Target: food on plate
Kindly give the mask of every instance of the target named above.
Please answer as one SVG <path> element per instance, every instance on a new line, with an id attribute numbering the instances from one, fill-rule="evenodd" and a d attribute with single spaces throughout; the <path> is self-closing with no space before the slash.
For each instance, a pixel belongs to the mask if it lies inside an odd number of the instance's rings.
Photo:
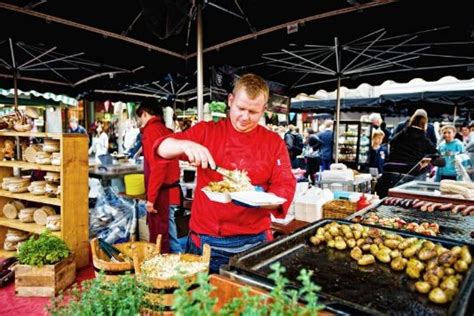
<path id="1" fill-rule="evenodd" d="M 228 177 L 225 177 L 222 181 L 216 182 L 210 182 L 206 188 L 213 192 L 221 192 L 219 193 L 230 192 L 250 191 L 255 190 L 251 183 L 246 171 L 234 170 L 229 172 Z"/>
<path id="2" fill-rule="evenodd" d="M 360 266 L 366 266 L 378 263 L 383 264 L 389 264 L 392 270 L 404 273 L 415 282 L 414 290 L 422 294 L 428 294 L 428 300 L 438 304 L 443 304 L 453 300 L 465 275 L 469 270 L 472 263 L 472 256 L 468 246 L 454 246 L 450 249 L 432 241 L 414 237 L 404 237 L 395 233 L 372 227 L 363 226 L 359 223 L 349 224 L 341 224 L 334 221 L 318 228 L 315 235 L 310 237 L 310 242 L 319 247 L 324 245 L 342 251 L 349 251 L 349 255 Z"/>
<path id="3" fill-rule="evenodd" d="M 462 181 L 448 180 L 441 180 L 440 184 L 440 188 L 441 192 L 446 193 L 461 194 L 464 198 L 474 200 L 474 184 L 469 182 Z"/>

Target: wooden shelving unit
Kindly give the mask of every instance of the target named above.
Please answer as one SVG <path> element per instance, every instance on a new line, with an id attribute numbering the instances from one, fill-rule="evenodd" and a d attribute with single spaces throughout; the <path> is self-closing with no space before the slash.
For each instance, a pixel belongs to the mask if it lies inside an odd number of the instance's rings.
<path id="1" fill-rule="evenodd" d="M 60 172 L 61 180 L 61 198 L 51 198 L 44 196 L 36 196 L 29 193 L 13 193 L 0 189 L 0 248 L 2 248 L 7 230 L 12 228 L 37 234 L 43 232 L 46 228 L 35 223 L 23 223 L 18 220 L 5 219 L 1 210 L 8 201 L 14 199 L 38 203 L 40 205 L 52 205 L 60 209 L 61 221 L 61 230 L 53 233 L 65 241 L 74 253 L 77 267 L 82 267 L 88 265 L 89 257 L 88 226 L 88 141 L 87 135 L 76 134 L 24 133 L 9 131 L 0 133 L 0 142 L 7 138 L 14 137 L 18 139 L 22 137 L 50 138 L 60 140 L 61 160 L 61 166 L 42 165 L 20 161 L 0 161 L 0 183 L 4 177 L 12 176 L 14 167 L 23 170 L 36 170 Z M 17 253 L 0 249 L 0 257 L 12 256 Z"/>

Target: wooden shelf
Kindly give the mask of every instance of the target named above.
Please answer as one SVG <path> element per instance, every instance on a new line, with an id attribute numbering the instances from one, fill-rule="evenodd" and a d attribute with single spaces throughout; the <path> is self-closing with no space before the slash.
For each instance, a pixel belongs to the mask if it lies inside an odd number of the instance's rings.
<path id="1" fill-rule="evenodd" d="M 3 249 L 0 249 L 0 258 L 7 258 L 15 256 L 18 253 L 15 251 L 7 251 Z"/>
<path id="2" fill-rule="evenodd" d="M 4 217 L 0 217 L 0 225 L 7 227 L 16 229 L 33 233 L 38 234 L 39 234 L 46 230 L 46 226 L 39 225 L 35 223 L 24 223 L 22 222 L 17 219 L 9 219 Z M 61 237 L 61 233 L 60 231 L 58 232 L 52 232 L 52 234 Z"/>
<path id="3" fill-rule="evenodd" d="M 62 171 L 60 166 L 47 165 L 43 165 L 21 161 L 0 161 L 0 167 L 16 167 L 27 170 L 36 170 L 51 171 L 58 172 Z"/>
<path id="4" fill-rule="evenodd" d="M 62 134 L 58 133 L 52 133 L 32 132 L 26 132 L 6 131 L 0 131 L 0 136 L 7 136 L 30 137 L 47 138 L 60 139 L 62 138 Z"/>
<path id="5" fill-rule="evenodd" d="M 34 202 L 51 205 L 60 206 L 61 206 L 61 200 L 58 198 L 51 198 L 43 195 L 41 196 L 34 195 L 30 193 L 14 193 L 4 190 L 0 190 L 0 196 L 16 199 Z"/>

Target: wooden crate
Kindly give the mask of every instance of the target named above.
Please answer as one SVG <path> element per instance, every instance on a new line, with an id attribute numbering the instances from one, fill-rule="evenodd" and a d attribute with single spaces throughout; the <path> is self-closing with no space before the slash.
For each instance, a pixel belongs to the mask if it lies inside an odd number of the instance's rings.
<path id="1" fill-rule="evenodd" d="M 17 296 L 31 296 L 50 297 L 54 296 L 75 282 L 76 276 L 76 264 L 73 256 L 71 256 L 54 265 L 46 265 L 41 267 L 26 265 L 17 265 L 15 268 L 15 291 Z"/>

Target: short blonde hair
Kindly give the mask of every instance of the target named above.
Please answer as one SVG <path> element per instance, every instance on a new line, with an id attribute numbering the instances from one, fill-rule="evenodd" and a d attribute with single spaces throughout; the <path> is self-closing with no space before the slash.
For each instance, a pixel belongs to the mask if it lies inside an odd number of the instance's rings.
<path id="1" fill-rule="evenodd" d="M 452 125 L 446 125 L 441 128 L 441 132 L 443 133 L 447 130 L 452 130 L 455 135 L 457 131 L 456 128 Z"/>
<path id="2" fill-rule="evenodd" d="M 265 80 L 261 77 L 255 74 L 249 73 L 239 78 L 235 83 L 232 93 L 235 95 L 239 90 L 243 88 L 247 93 L 247 95 L 252 99 L 256 99 L 262 92 L 265 99 L 265 104 L 268 100 L 269 96 L 269 88 Z"/>
<path id="3" fill-rule="evenodd" d="M 381 130 L 374 130 L 372 136 L 372 140 L 376 137 L 380 137 L 384 138 L 385 137 L 385 133 Z"/>

